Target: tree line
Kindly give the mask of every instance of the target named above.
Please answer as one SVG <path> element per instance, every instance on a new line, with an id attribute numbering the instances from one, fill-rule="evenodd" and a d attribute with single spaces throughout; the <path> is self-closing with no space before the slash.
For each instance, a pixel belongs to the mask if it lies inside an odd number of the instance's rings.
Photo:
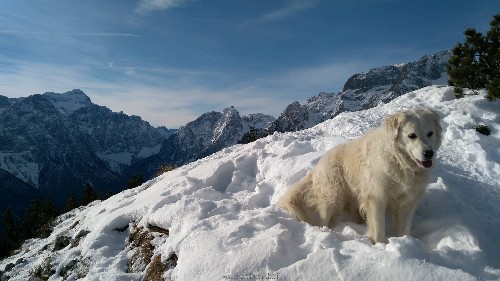
<path id="1" fill-rule="evenodd" d="M 72 210 L 81 206 L 84 206 L 96 200 L 104 200 L 111 195 L 104 195 L 96 191 L 90 184 L 86 184 L 82 196 L 78 197 L 71 195 L 67 200 L 64 208 L 60 209 L 56 206 L 50 196 L 44 200 L 37 198 L 33 199 L 29 205 L 25 208 L 23 220 L 9 207 L 3 212 L 3 222 L 4 232 L 0 242 L 0 259 L 6 256 L 14 250 L 18 249 L 26 239 L 35 238 L 44 238 L 49 236 L 52 230 L 54 219 L 61 214 Z"/>
<path id="2" fill-rule="evenodd" d="M 464 96 L 464 92 L 463 88 L 467 88 L 475 92 L 479 89 L 487 89 L 487 93 L 486 98 L 491 101 L 500 97 L 500 14 L 495 14 L 490 23 L 490 29 L 484 34 L 472 28 L 468 28 L 464 33 L 465 37 L 465 41 L 456 45 L 452 50 L 452 54 L 447 66 L 447 71 L 450 77 L 448 85 L 455 86 L 455 94 L 458 99 Z"/>
<path id="3" fill-rule="evenodd" d="M 109 193 L 105 195 L 98 192 L 88 183 L 84 185 L 84 190 L 82 196 L 78 197 L 73 194 L 68 198 L 63 208 L 58 208 L 50 197 L 44 200 L 37 198 L 33 199 L 24 212 L 22 220 L 10 206 L 3 212 L 3 225 L 4 229 L 3 234 L 0 238 L 0 259 L 7 256 L 15 250 L 21 247 L 24 241 L 31 238 L 46 238 L 51 234 L 55 218 L 76 208 L 87 205 L 96 200 L 104 200 L 113 195 Z M 143 172 L 126 181 L 126 189 L 131 189 L 142 185 L 145 181 Z M 164 173 L 175 169 L 176 165 L 166 165 L 159 168 L 155 175 L 158 176 Z"/>

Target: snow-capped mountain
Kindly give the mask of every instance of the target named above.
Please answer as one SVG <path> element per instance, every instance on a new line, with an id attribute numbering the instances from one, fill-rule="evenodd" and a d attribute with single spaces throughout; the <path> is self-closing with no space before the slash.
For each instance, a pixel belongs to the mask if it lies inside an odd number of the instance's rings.
<path id="1" fill-rule="evenodd" d="M 336 93 L 322 93 L 309 99 L 302 105 L 297 101 L 289 105 L 271 126 L 269 131 L 287 132 L 300 130 L 311 127 L 335 116 L 344 111 L 354 111 L 371 108 L 381 103 L 385 103 L 405 93 L 432 85 L 446 85 L 448 79 L 446 68 L 450 55 L 450 51 L 444 51 L 431 55 L 425 56 L 417 61 L 413 62 L 376 68 L 354 75 L 349 78 L 340 92 Z"/>
<path id="2" fill-rule="evenodd" d="M 130 167 L 126 172 L 130 175 L 142 173 L 148 178 L 155 174 L 161 167 L 168 164 L 176 166 L 185 164 L 207 156 L 224 148 L 235 144 L 241 141 L 244 136 L 251 130 L 266 130 L 275 119 L 274 117 L 262 114 L 252 114 L 241 117 L 238 111 L 233 107 L 229 107 L 220 112 L 213 111 L 205 113 L 193 121 L 181 127 L 172 135 L 162 143 L 161 150 L 157 154 L 138 162 Z"/>
<path id="3" fill-rule="evenodd" d="M 294 131 L 312 127 L 345 111 L 354 111 L 373 107 L 382 102 L 386 102 L 409 91 L 428 85 L 446 82 L 445 66 L 449 57 L 449 52 L 441 52 L 434 55 L 426 56 L 415 62 L 378 68 L 354 75 L 346 82 L 343 90 L 338 93 L 322 93 L 307 100 L 303 106 L 296 101 L 287 107 L 278 119 L 268 115 L 256 114 L 241 117 L 236 108 L 230 107 L 220 112 L 208 112 L 177 130 L 169 130 L 164 127 L 154 128 L 138 117 L 113 112 L 107 108 L 96 105 L 80 90 L 74 90 L 63 94 L 49 93 L 16 99 L 0 96 L 0 185 L 2 189 L 22 191 L 28 201 L 40 191 L 55 194 L 62 199 L 74 191 L 77 195 L 85 182 L 103 191 L 119 190 L 127 178 L 142 173 L 148 178 L 164 165 L 181 165 L 209 155 L 226 147 L 239 143 L 246 143 L 275 132 Z"/>
<path id="4" fill-rule="evenodd" d="M 335 116 L 344 111 L 355 111 L 370 108 L 389 101 L 407 92 L 430 85 L 439 84 L 446 84 L 448 77 L 446 73 L 446 65 L 450 55 L 450 51 L 445 51 L 432 55 L 423 57 L 415 62 L 377 68 L 355 75 L 348 79 L 342 91 L 338 93 L 321 93 L 308 99 L 304 105 L 294 102 L 287 107 L 278 119 L 262 114 L 252 114 L 248 116 L 241 117 L 234 107 L 227 108 L 220 112 L 208 112 L 182 127 L 163 142 L 160 152 L 133 165 L 126 170 L 129 177 L 135 174 L 144 173 L 148 179 L 164 165 L 182 165 L 209 155 L 224 148 L 237 143 L 246 143 L 276 132 L 285 132 L 296 131 L 311 127 Z"/>
<path id="5" fill-rule="evenodd" d="M 343 113 L 312 128 L 298 132 L 278 133 L 245 145 L 236 145 L 166 173 L 134 189 L 124 191 L 102 202 L 97 201 L 58 217 L 49 238 L 28 240 L 15 255 L 0 261 L 0 278 L 12 280 L 320 280 L 500 280 L 500 163 L 499 152 L 500 134 L 499 101 L 489 102 L 484 98 L 485 92 L 455 100 L 452 87 L 431 86 L 401 96 L 389 102 L 367 110 Z M 332 229 L 315 227 L 295 220 L 274 205 L 288 187 L 305 175 L 328 149 L 356 137 L 381 124 L 385 116 L 400 110 L 424 106 L 434 108 L 441 118 L 443 143 L 437 153 L 437 162 L 426 191 L 416 210 L 410 236 L 388 238 L 388 243 L 372 244 L 366 237 L 366 225 L 347 221 L 338 224 Z M 480 123 L 491 128 L 491 135 L 485 137 L 472 128 Z M 393 233 L 389 223 L 388 234 Z"/>
<path id="6" fill-rule="evenodd" d="M 115 192 L 121 190 L 125 184 L 122 174 L 124 167 L 157 153 L 164 138 L 157 130 L 138 117 L 113 112 L 106 107 L 95 105 L 80 89 L 61 94 L 53 93 L 38 94 L 22 98 L 12 98 L 0 97 L 0 186 L 15 193 L 21 187 L 39 195 L 50 195 L 58 205 L 63 203 L 71 193 L 78 195 L 86 182 L 102 192 Z M 1 209 L 13 204 L 2 197 Z"/>

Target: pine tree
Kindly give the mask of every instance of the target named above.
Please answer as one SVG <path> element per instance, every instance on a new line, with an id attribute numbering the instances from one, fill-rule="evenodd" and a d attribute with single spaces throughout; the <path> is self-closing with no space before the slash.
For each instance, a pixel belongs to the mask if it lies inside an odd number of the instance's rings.
<path id="1" fill-rule="evenodd" d="M 37 197 L 31 201 L 30 205 L 25 209 L 24 220 L 24 227 L 27 237 L 35 237 L 38 229 L 42 226 L 43 217 L 42 208 L 42 201 Z"/>
<path id="2" fill-rule="evenodd" d="M 466 38 L 464 43 L 458 43 L 452 51 L 447 70 L 450 77 L 449 84 L 455 87 L 455 93 L 458 98 L 463 97 L 463 88 L 468 88 L 474 91 L 483 88 L 488 89 L 487 100 L 493 100 L 500 97 L 500 14 L 496 14 L 490 24 L 490 29 L 485 36 L 471 27 L 464 32 Z"/>
<path id="3" fill-rule="evenodd" d="M 86 185 L 85 183 L 85 187 L 81 200 L 81 205 L 85 206 L 92 202 L 96 200 L 100 200 L 102 196 L 97 192 L 94 189 L 88 182 Z"/>
<path id="4" fill-rule="evenodd" d="M 2 243 L 3 244 L 2 255 L 7 253 L 21 246 L 24 236 L 19 218 L 18 218 L 9 206 L 4 212 L 3 216 L 4 230 L 4 235 Z"/>
<path id="5" fill-rule="evenodd" d="M 144 182 L 144 176 L 142 172 L 141 174 L 133 176 L 133 178 L 129 180 L 127 180 L 127 189 L 131 189 L 139 186 L 143 184 Z"/>
<path id="6" fill-rule="evenodd" d="M 50 197 L 44 201 L 42 201 L 38 198 L 35 198 L 25 210 L 24 224 L 24 228 L 27 238 L 38 237 L 46 237 L 50 235 L 51 229 L 50 223 L 55 217 L 59 215 L 59 210 L 54 204 Z"/>
<path id="7" fill-rule="evenodd" d="M 51 197 L 49 197 L 44 203 L 42 207 L 42 211 L 44 215 L 47 219 L 45 220 L 51 220 L 56 217 L 60 214 L 59 210 L 55 205 Z"/>
<path id="8" fill-rule="evenodd" d="M 79 207 L 78 201 L 75 195 L 74 196 L 73 192 L 67 200 L 64 208 L 64 212 L 68 212 L 78 207 Z"/>

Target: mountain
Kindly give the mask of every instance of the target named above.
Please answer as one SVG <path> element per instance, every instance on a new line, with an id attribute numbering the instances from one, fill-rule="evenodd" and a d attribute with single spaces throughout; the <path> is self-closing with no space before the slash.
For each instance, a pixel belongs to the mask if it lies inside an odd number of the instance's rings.
<path id="1" fill-rule="evenodd" d="M 234 107 L 229 107 L 220 112 L 208 112 L 177 130 L 170 130 L 164 127 L 154 128 L 137 116 L 129 116 L 92 103 L 88 96 L 80 90 L 74 90 L 63 94 L 49 93 L 14 99 L 0 96 L 0 188 L 7 191 L 20 192 L 27 198 L 25 204 L 21 206 L 16 202 L 6 198 L 0 199 L 0 212 L 9 204 L 19 211 L 35 196 L 51 196 L 60 207 L 71 193 L 78 194 L 82 192 L 84 184 L 89 183 L 102 193 L 113 193 L 124 188 L 126 180 L 141 173 L 147 178 L 151 178 L 159 169 L 166 165 L 179 166 L 204 157 L 237 143 L 247 143 L 276 132 L 296 131 L 311 127 L 346 111 L 355 111 L 373 107 L 410 91 L 429 85 L 444 83 L 447 79 L 445 68 L 450 52 L 441 52 L 433 55 L 426 56 L 415 62 L 372 69 L 352 76 L 345 84 L 343 90 L 337 93 L 322 93 L 309 99 L 302 105 L 298 102 L 291 103 L 278 118 L 261 114 L 252 114 L 242 117 Z"/>
<path id="2" fill-rule="evenodd" d="M 203 114 L 195 120 L 181 127 L 167 139 L 163 142 L 159 153 L 138 162 L 127 169 L 127 174 L 130 176 L 136 174 L 142 173 L 148 178 L 154 175 L 162 166 L 169 165 L 179 166 L 207 156 L 241 141 L 247 133 L 253 130 L 266 130 L 275 119 L 274 117 L 262 114 L 252 114 L 241 117 L 238 111 L 233 107 L 229 107 L 220 112 L 213 111 Z"/>
<path id="3" fill-rule="evenodd" d="M 354 75 L 349 78 L 340 92 L 336 93 L 322 93 L 309 99 L 302 105 L 297 101 L 287 106 L 284 111 L 270 127 L 269 134 L 275 131 L 282 132 L 296 131 L 311 127 L 324 121 L 332 118 L 342 112 L 349 111 L 354 111 L 371 108 L 381 103 L 385 103 L 408 92 L 432 85 L 446 85 L 448 79 L 446 68 L 451 52 L 446 50 L 432 55 L 425 56 L 417 61 L 403 64 L 393 65 L 376 68 Z"/>
<path id="4" fill-rule="evenodd" d="M 163 142 L 159 153 L 138 162 L 127 169 L 126 174 L 130 177 L 136 174 L 143 173 L 149 178 L 164 165 L 170 165 L 179 166 L 207 156 L 224 148 L 237 143 L 247 143 L 276 132 L 285 132 L 296 131 L 311 127 L 335 116 L 344 111 L 355 111 L 370 108 L 389 101 L 407 92 L 431 85 L 445 84 L 447 80 L 446 67 L 450 54 L 448 50 L 423 57 L 418 61 L 402 64 L 375 68 L 362 73 L 351 76 L 345 84 L 342 91 L 337 93 L 322 93 L 309 99 L 302 105 L 297 101 L 287 106 L 279 118 L 258 114 L 241 117 L 234 107 L 227 108 L 220 112 L 209 112 L 202 115 L 194 121 L 187 124 L 171 135 Z"/>
<path id="5" fill-rule="evenodd" d="M 174 134 L 178 130 L 174 129 L 169 129 L 164 126 L 161 126 L 156 128 L 156 130 L 165 138 L 167 138 Z"/>
<path id="6" fill-rule="evenodd" d="M 209 112 L 202 115 L 194 121 L 187 124 L 171 135 L 163 142 L 159 153 L 131 165 L 126 171 L 127 178 L 142 173 L 148 178 L 152 177 L 162 166 L 167 165 L 179 166 L 207 156 L 224 148 L 237 143 L 247 143 L 274 133 L 296 131 L 311 127 L 335 116 L 344 111 L 355 111 L 373 107 L 381 103 L 385 103 L 407 92 L 431 85 L 447 83 L 446 65 L 451 54 L 448 50 L 431 55 L 422 57 L 419 61 L 376 68 L 351 76 L 345 84 L 342 91 L 337 93 L 322 93 L 309 99 L 302 105 L 297 101 L 287 106 L 283 113 L 278 118 L 256 113 L 242 118 L 234 107 L 227 108 L 220 112 Z"/>
<path id="7" fill-rule="evenodd" d="M 90 184 L 101 192 L 116 192 L 124 189 L 125 181 L 122 175 L 122 170 L 133 163 L 159 152 L 161 143 L 164 139 L 158 131 L 139 117 L 116 113 L 105 107 L 94 104 L 82 90 L 74 90 L 63 94 L 52 93 L 38 94 L 22 98 L 7 98 L 0 95 L 0 170 L 0 188 L 8 193 L 18 193 L 23 190 L 30 195 L 24 205 L 29 202 L 29 198 L 38 195 L 44 197 L 50 196 L 60 207 L 71 193 L 78 195 L 82 192 L 84 184 Z M 0 211 L 10 204 L 13 208 L 20 209 L 9 197 L 2 197 Z"/>
<path id="8" fill-rule="evenodd" d="M 97 201 L 60 216 L 54 223 L 51 234 L 46 239 L 30 239 L 12 256 L 0 261 L 0 279 L 19 280 L 335 280 L 484 280 L 500 280 L 500 161 L 498 150 L 500 139 L 499 101 L 487 102 L 484 90 L 478 95 L 471 94 L 462 99 L 455 99 L 452 87 L 431 86 L 405 94 L 389 102 L 367 110 L 345 112 L 312 128 L 296 132 L 275 134 L 245 145 L 235 145 L 164 174 L 134 189 L 126 190 L 104 201 Z M 433 107 L 441 118 L 443 142 L 437 153 L 437 162 L 424 195 L 416 210 L 410 236 L 388 238 L 388 243 L 372 244 L 366 237 L 366 225 L 345 221 L 331 229 L 314 227 L 295 220 L 274 205 L 288 187 L 305 175 L 328 149 L 356 137 L 381 124 L 385 116 L 400 110 L 422 106 Z M 479 124 L 487 125 L 491 130 L 491 136 L 479 134 L 473 127 Z M 388 233 L 393 232 L 389 223 Z"/>

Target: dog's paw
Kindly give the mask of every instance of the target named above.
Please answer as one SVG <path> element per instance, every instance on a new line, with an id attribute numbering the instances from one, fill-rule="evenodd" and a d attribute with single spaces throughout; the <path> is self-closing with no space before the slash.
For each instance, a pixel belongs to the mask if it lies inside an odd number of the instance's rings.
<path id="1" fill-rule="evenodd" d="M 387 244 L 388 242 L 388 238 L 385 237 L 381 238 L 380 237 L 377 239 L 372 235 L 368 235 L 369 240 L 371 241 L 373 245 L 377 244 L 378 243 L 382 243 Z"/>

